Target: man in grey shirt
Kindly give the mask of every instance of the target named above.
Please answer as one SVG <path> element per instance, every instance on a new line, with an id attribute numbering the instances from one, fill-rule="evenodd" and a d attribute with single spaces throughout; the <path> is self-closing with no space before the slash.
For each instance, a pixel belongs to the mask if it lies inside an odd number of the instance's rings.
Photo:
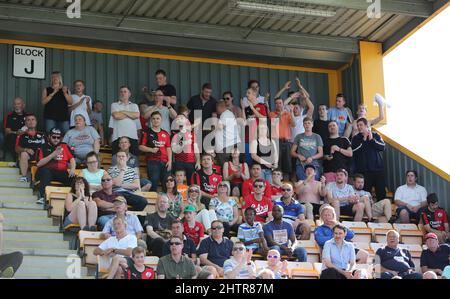
<path id="1" fill-rule="evenodd" d="M 161 127 L 162 129 L 170 134 L 171 132 L 171 119 L 175 119 L 177 115 L 177 113 L 174 109 L 170 104 L 171 103 L 167 102 L 167 107 L 163 105 L 164 99 L 164 94 L 162 90 L 157 90 L 155 93 L 155 104 L 154 106 L 150 106 L 145 112 L 144 118 L 147 120 L 150 118 L 152 113 L 156 111 L 159 111 L 161 115 L 162 120 Z"/>
<path id="2" fill-rule="evenodd" d="M 323 142 L 321 137 L 317 134 L 312 132 L 313 125 L 313 121 L 311 117 L 306 117 L 303 119 L 303 123 L 305 130 L 305 132 L 296 136 L 293 143 L 291 150 L 291 156 L 298 159 L 297 160 L 296 172 L 298 180 L 305 180 L 306 178 L 304 166 L 308 164 L 314 165 L 316 169 L 316 173 L 315 178 L 318 182 L 321 176 L 321 162 L 320 160 L 323 156 Z"/>

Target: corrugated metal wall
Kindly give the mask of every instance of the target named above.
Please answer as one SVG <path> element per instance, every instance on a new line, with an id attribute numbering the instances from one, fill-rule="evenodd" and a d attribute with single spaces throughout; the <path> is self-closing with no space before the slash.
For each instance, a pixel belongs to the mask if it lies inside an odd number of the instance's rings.
<path id="1" fill-rule="evenodd" d="M 347 105 L 352 111 L 355 117 L 358 105 L 361 101 L 360 71 L 359 56 L 355 55 L 355 58 L 352 63 L 350 67 L 342 71 L 342 84 L 343 92 L 346 97 L 347 101 Z"/>
<path id="2" fill-rule="evenodd" d="M 177 88 L 178 103 L 186 103 L 192 95 L 198 94 L 203 83 L 208 82 L 212 83 L 214 97 L 220 98 L 223 91 L 229 90 L 233 91 L 235 104 L 239 105 L 239 99 L 245 92 L 248 80 L 255 79 L 260 81 L 261 91 L 263 95 L 268 91 L 273 97 L 280 87 L 288 80 L 294 80 L 297 75 L 309 92 L 315 105 L 328 104 L 328 75 L 324 73 L 301 72 L 219 64 L 137 57 L 85 52 L 47 48 L 46 73 L 46 80 L 16 78 L 12 77 L 12 45 L 0 44 L 0 95 L 2 102 L 0 109 L 1 116 L 11 109 L 14 96 L 21 96 L 25 98 L 28 110 L 38 114 L 38 119 L 42 119 L 42 107 L 40 101 L 42 89 L 50 84 L 49 74 L 54 70 L 62 71 L 64 83 L 70 87 L 75 79 L 83 79 L 86 83 L 86 94 L 91 96 L 95 100 L 101 100 L 107 104 L 104 113 L 104 117 L 109 116 L 110 104 L 117 99 L 119 86 L 126 84 L 131 88 L 134 101 L 138 102 L 142 99 L 141 88 L 145 85 L 155 89 L 154 73 L 159 67 L 167 71 L 169 82 Z M 274 106 L 272 101 L 272 110 Z"/>
<path id="3" fill-rule="evenodd" d="M 440 206 L 450 212 L 450 183 L 446 180 L 401 152 L 388 144 L 387 143 L 385 154 L 385 164 L 387 184 L 389 189 L 394 193 L 398 186 L 405 184 L 405 172 L 410 169 L 415 169 L 418 173 L 419 180 L 418 183 L 426 188 L 428 194 L 433 192 L 438 195 Z"/>

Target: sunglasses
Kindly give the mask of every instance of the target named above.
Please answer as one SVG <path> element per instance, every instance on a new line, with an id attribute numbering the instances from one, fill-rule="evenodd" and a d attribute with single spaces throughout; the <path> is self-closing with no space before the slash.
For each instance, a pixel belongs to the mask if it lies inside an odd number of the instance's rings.
<path id="1" fill-rule="evenodd" d="M 234 250 L 232 251 L 243 251 L 246 249 L 243 247 L 237 247 L 232 249 Z"/>
<path id="2" fill-rule="evenodd" d="M 104 182 L 108 182 L 112 180 L 113 179 L 103 179 L 100 181 Z"/>
<path id="3" fill-rule="evenodd" d="M 262 185 L 254 185 L 254 188 L 263 188 L 266 186 Z"/>
<path id="4" fill-rule="evenodd" d="M 289 192 L 292 190 L 290 189 L 282 189 L 284 188 L 280 189 L 284 192 Z"/>
<path id="5" fill-rule="evenodd" d="M 223 229 L 223 226 L 219 226 L 215 227 L 211 227 L 212 230 L 218 230 Z"/>
<path id="6" fill-rule="evenodd" d="M 225 97 L 224 100 L 231 100 L 231 98 L 227 97 Z"/>
<path id="7" fill-rule="evenodd" d="M 170 246 L 178 246 L 183 244 L 179 242 L 170 242 Z"/>
<path id="8" fill-rule="evenodd" d="M 94 164 L 99 162 L 96 160 L 94 161 L 88 161 L 85 163 L 90 164 Z"/>
<path id="9" fill-rule="evenodd" d="M 61 136 L 57 136 L 53 135 L 52 134 L 51 139 L 61 139 Z"/>
<path id="10" fill-rule="evenodd" d="M 268 255 L 267 258 L 275 259 L 280 258 L 276 255 Z"/>

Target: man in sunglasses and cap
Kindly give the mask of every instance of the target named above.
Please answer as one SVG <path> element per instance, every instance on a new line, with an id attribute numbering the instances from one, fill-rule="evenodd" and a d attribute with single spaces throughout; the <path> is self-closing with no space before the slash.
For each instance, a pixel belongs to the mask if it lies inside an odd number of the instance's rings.
<path id="1" fill-rule="evenodd" d="M 67 144 L 61 142 L 62 135 L 60 130 L 57 128 L 53 128 L 49 131 L 47 143 L 38 148 L 36 156 L 38 170 L 37 171 L 37 178 L 40 182 L 39 187 L 39 198 L 37 202 L 39 204 L 44 204 L 45 187 L 49 185 L 51 181 L 61 182 L 65 186 L 70 186 L 72 178 L 75 176 L 76 162 L 73 153 Z M 69 172 L 68 171 L 68 164 L 70 165 Z"/>

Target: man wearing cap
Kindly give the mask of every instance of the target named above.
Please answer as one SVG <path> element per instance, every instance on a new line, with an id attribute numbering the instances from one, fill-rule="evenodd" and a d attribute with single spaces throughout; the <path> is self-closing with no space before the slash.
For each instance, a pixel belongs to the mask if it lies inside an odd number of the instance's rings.
<path id="1" fill-rule="evenodd" d="M 405 279 L 422 279 L 422 274 L 415 272 L 415 265 L 412 259 L 410 252 L 406 249 L 401 248 L 398 246 L 399 242 L 399 234 L 396 230 L 391 230 L 387 232 L 386 237 L 387 243 L 385 247 L 379 248 L 376 252 L 376 261 L 378 261 L 381 266 L 381 273 L 380 279 L 391 279 L 395 276 L 399 276 Z"/>
<path id="2" fill-rule="evenodd" d="M 122 196 L 117 196 L 113 201 L 114 211 L 115 209 L 115 216 L 113 213 L 113 217 L 120 217 L 124 219 L 126 224 L 126 230 L 128 234 L 135 235 L 137 239 L 138 245 L 146 249 L 147 247 L 146 243 L 142 239 L 142 235 L 143 229 L 141 224 L 137 216 L 133 214 L 127 213 L 127 203 L 126 199 Z M 112 236 L 115 236 L 116 234 L 113 227 L 113 219 L 110 219 L 105 225 L 102 231 L 102 238 L 107 239 Z"/>
<path id="3" fill-rule="evenodd" d="M 61 142 L 61 130 L 54 128 L 49 131 L 47 143 L 43 144 L 37 151 L 36 156 L 38 170 L 37 171 L 37 178 L 40 182 L 39 187 L 39 198 L 37 202 L 39 204 L 44 204 L 45 187 L 49 185 L 51 181 L 61 182 L 65 186 L 70 186 L 72 178 L 75 176 L 76 162 L 71 150 L 67 144 Z M 67 170 L 69 163 L 70 165 L 69 173 Z"/>
<path id="4" fill-rule="evenodd" d="M 195 246 L 198 246 L 201 240 L 205 238 L 205 234 L 204 233 L 205 229 L 202 223 L 197 221 L 196 220 L 196 208 L 192 205 L 187 205 L 184 209 L 184 219 L 185 221 L 183 222 L 184 234 L 188 237 L 194 241 Z"/>
<path id="5" fill-rule="evenodd" d="M 422 252 L 420 260 L 420 264 L 422 272 L 432 271 L 441 276 L 445 267 L 450 265 L 450 244 L 443 244 L 439 245 L 438 236 L 433 233 L 429 233 L 425 235 L 425 240 L 427 249 Z"/>
<path id="6" fill-rule="evenodd" d="M 183 247 L 182 252 L 187 256 L 192 259 L 192 261 L 197 265 L 197 261 L 196 246 L 192 239 L 191 239 L 185 235 L 184 234 L 184 229 L 183 225 L 180 220 L 177 220 L 177 219 L 172 222 L 171 227 L 171 236 L 174 237 L 179 237 L 183 242 Z M 170 240 L 163 245 L 162 252 L 163 256 L 170 254 Z"/>
<path id="7" fill-rule="evenodd" d="M 427 202 L 428 206 L 425 208 L 421 214 L 421 221 L 424 225 L 424 229 L 429 233 L 433 233 L 437 235 L 440 244 L 444 243 L 450 240 L 450 236 L 448 218 L 447 214 L 445 210 L 439 207 L 438 198 L 436 193 L 432 193 L 427 196 Z"/>
<path id="8" fill-rule="evenodd" d="M 324 176 L 321 176 L 320 181 L 315 181 L 316 172 L 316 168 L 313 164 L 309 164 L 305 165 L 305 171 L 306 179 L 302 181 L 298 181 L 295 185 L 295 193 L 298 199 L 305 207 L 305 215 L 307 219 L 314 219 L 314 215 L 319 215 L 319 210 L 322 205 L 321 202 L 321 198 L 324 198 L 327 194 L 326 183 L 325 185 L 326 180 Z"/>

